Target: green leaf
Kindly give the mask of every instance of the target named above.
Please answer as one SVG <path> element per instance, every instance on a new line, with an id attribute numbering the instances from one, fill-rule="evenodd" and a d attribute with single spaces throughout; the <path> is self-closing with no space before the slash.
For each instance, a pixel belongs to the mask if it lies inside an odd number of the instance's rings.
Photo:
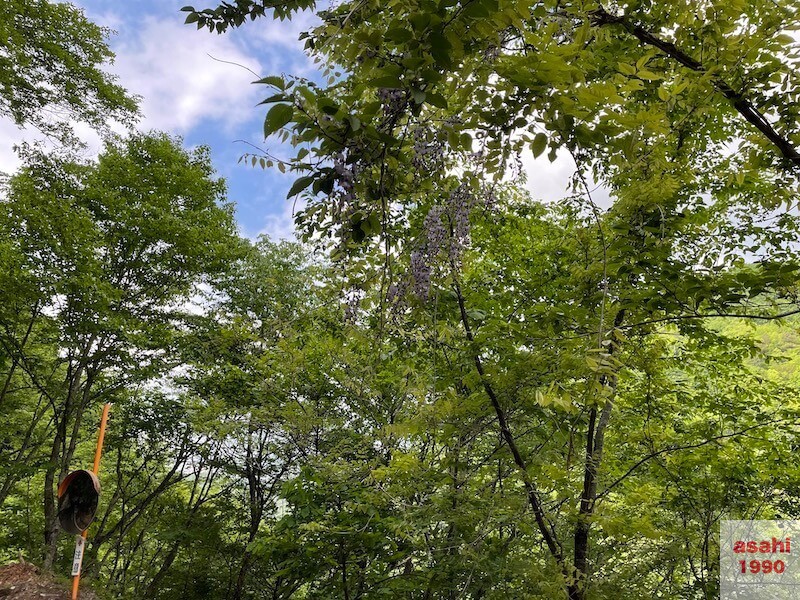
<path id="1" fill-rule="evenodd" d="M 546 148 L 548 139 L 546 134 L 542 133 L 537 133 L 531 145 L 534 157 L 539 157 L 543 153 Z"/>
<path id="2" fill-rule="evenodd" d="M 373 235 L 378 233 L 382 230 L 380 219 L 377 212 L 372 212 L 369 216 L 360 223 L 361 228 L 367 236 Z"/>
<path id="3" fill-rule="evenodd" d="M 426 94 L 426 99 L 427 103 L 438 108 L 447 109 L 448 105 L 447 101 L 444 96 L 435 92 L 431 92 Z"/>
<path id="4" fill-rule="evenodd" d="M 339 111 L 339 105 L 329 98 L 325 96 L 319 96 L 316 100 L 317 107 L 326 114 L 331 115 L 336 115 Z"/>
<path id="5" fill-rule="evenodd" d="M 294 110 L 292 106 L 288 104 L 277 104 L 272 107 L 266 116 L 264 124 L 264 136 L 265 138 L 274 133 L 290 122 L 294 114 Z"/>
<path id="6" fill-rule="evenodd" d="M 430 36 L 431 54 L 438 65 L 439 64 L 448 66 L 451 62 L 449 52 L 451 48 L 451 45 L 447 38 L 440 32 L 435 32 Z"/>
<path id="7" fill-rule="evenodd" d="M 359 243 L 363 242 L 366 237 L 366 234 L 362 228 L 360 223 L 352 229 L 351 236 L 354 242 Z"/>
<path id="8" fill-rule="evenodd" d="M 403 83 L 398 76 L 390 75 L 386 75 L 374 79 L 369 82 L 371 86 L 379 88 L 383 88 L 398 89 L 403 87 Z"/>
<path id="9" fill-rule="evenodd" d="M 486 312 L 482 310 L 478 309 L 471 309 L 466 312 L 467 316 L 471 319 L 477 321 L 482 321 L 486 319 Z"/>
<path id="10" fill-rule="evenodd" d="M 647 70 L 641 70 L 637 72 L 637 76 L 642 79 L 651 81 L 656 80 L 663 79 L 663 76 L 652 72 Z"/>
<path id="11" fill-rule="evenodd" d="M 409 28 L 405 27 L 397 27 L 388 30 L 385 35 L 386 39 L 398 43 L 403 43 L 409 41 L 413 38 L 413 32 Z"/>
<path id="12" fill-rule="evenodd" d="M 265 99 L 258 103 L 258 105 L 270 104 L 272 103 L 289 100 L 288 99 L 285 93 L 279 93 L 271 96 Z"/>
<path id="13" fill-rule="evenodd" d="M 312 176 L 305 176 L 299 178 L 294 182 L 289 191 L 286 198 L 290 198 L 300 193 L 314 182 L 315 178 Z"/>
<path id="14" fill-rule="evenodd" d="M 273 86 L 281 90 L 285 90 L 285 83 L 282 77 L 278 76 L 269 76 L 253 82 L 255 84 L 265 84 Z"/>

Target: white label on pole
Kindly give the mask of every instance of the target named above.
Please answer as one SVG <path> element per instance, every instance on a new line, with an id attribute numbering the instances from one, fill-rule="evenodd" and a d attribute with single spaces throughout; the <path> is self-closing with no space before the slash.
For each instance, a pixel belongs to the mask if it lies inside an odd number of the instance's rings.
<path id="1" fill-rule="evenodd" d="M 85 544 L 85 540 L 81 534 L 76 537 L 76 545 L 73 560 L 72 570 L 71 575 L 76 576 L 80 574 Z"/>

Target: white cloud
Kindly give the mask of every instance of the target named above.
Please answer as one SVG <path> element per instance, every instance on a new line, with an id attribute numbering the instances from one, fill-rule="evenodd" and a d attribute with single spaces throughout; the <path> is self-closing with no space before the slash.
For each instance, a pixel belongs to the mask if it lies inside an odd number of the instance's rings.
<path id="1" fill-rule="evenodd" d="M 260 91 L 250 84 L 256 78 L 244 66 L 257 73 L 262 70 L 259 62 L 246 54 L 229 38 L 195 30 L 176 21 L 166 21 L 147 16 L 134 36 L 127 36 L 114 46 L 117 57 L 113 70 L 120 78 L 120 83 L 132 92 L 141 96 L 144 119 L 139 127 L 164 130 L 175 133 L 185 133 L 192 128 L 210 120 L 219 121 L 228 128 L 252 118 L 252 106 L 258 102 Z"/>
<path id="2" fill-rule="evenodd" d="M 0 147 L 0 173 L 13 174 L 21 164 L 19 158 L 13 149 L 15 145 L 20 145 L 24 143 L 40 143 L 45 150 L 53 151 L 61 147 L 59 143 L 52 139 L 45 136 L 35 129 L 16 126 L 11 120 L 5 117 L 0 117 L 0 139 L 6 140 Z M 71 124 L 76 137 L 85 144 L 85 148 L 72 148 L 77 158 L 89 160 L 96 158 L 102 148 L 103 142 L 98 132 L 85 123 L 75 122 Z M 110 122 L 109 126 L 111 130 L 117 133 L 124 133 L 124 127 L 115 122 Z"/>
<path id="3" fill-rule="evenodd" d="M 551 202 L 557 201 L 569 194 L 568 188 L 571 177 L 575 170 L 575 165 L 571 158 L 567 158 L 563 153 L 551 164 L 545 154 L 535 159 L 531 151 L 524 151 L 522 155 L 522 163 L 527 176 L 526 187 L 535 199 Z"/>
<path id="4" fill-rule="evenodd" d="M 73 0 L 71 4 L 81 7 L 84 12 L 91 21 L 99 26 L 108 28 L 115 34 L 119 32 L 120 28 L 124 26 L 124 20 L 120 15 L 112 10 L 106 9 L 99 11 L 94 11 L 89 8 L 91 7 L 80 6 L 81 2 L 77 0 Z"/>
<path id="5" fill-rule="evenodd" d="M 13 149 L 14 144 L 19 143 L 23 138 L 25 132 L 14 124 L 10 119 L 4 118 L 0 118 L 0 139 L 5 140 L 0 147 L 0 172 L 5 173 L 12 173 L 19 167 L 19 160 Z"/>
<path id="6" fill-rule="evenodd" d="M 119 76 L 119 83 L 132 93 L 142 96 L 143 121 L 138 125 L 140 129 L 157 129 L 185 135 L 192 127 L 211 121 L 230 127 L 253 117 L 253 109 L 263 91 L 250 84 L 256 78 L 242 67 L 218 61 L 223 60 L 244 65 L 259 73 L 260 67 L 258 61 L 248 56 L 228 38 L 194 30 L 178 21 L 167 21 L 153 17 L 145 17 L 135 29 L 136 33 L 111 39 L 117 56 L 114 65 L 106 65 L 107 70 Z M 0 118 L 0 139 L 5 141 L 0 147 L 0 172 L 12 173 L 20 163 L 12 149 L 14 144 L 43 138 L 38 131 L 17 128 L 9 119 Z M 97 133 L 84 124 L 75 123 L 77 136 L 89 145 L 86 158 L 96 156 L 102 145 Z M 104 12 L 101 19 L 94 13 L 90 17 L 118 29 L 124 29 L 124 23 L 112 13 Z M 124 128 L 111 122 L 111 129 L 121 133 Z"/>
<path id="7" fill-rule="evenodd" d="M 268 18 L 263 18 L 258 22 L 244 26 L 245 31 L 249 28 L 253 30 L 255 38 L 264 44 L 266 48 L 283 50 L 283 55 L 278 57 L 269 64 L 266 74 L 273 74 L 282 69 L 289 74 L 310 77 L 316 74 L 318 70 L 312 59 L 303 53 L 304 42 L 298 40 L 300 34 L 309 31 L 322 22 L 314 11 L 304 11 L 293 16 L 291 20 L 280 21 Z"/>
<path id="8" fill-rule="evenodd" d="M 303 31 L 308 31 L 322 22 L 314 12 L 305 11 L 295 15 L 291 20 L 286 20 L 282 21 L 264 17 L 261 22 L 257 23 L 258 29 L 258 37 L 264 41 L 271 45 L 280 45 L 295 51 L 299 47 L 298 38 Z"/>
<path id="9" fill-rule="evenodd" d="M 527 176 L 526 187 L 534 199 L 542 200 L 547 203 L 556 202 L 572 194 L 570 182 L 576 168 L 573 159 L 562 149 L 558 154 L 556 160 L 551 163 L 545 154 L 535 159 L 531 151 L 525 151 L 522 155 L 522 164 Z M 601 209 L 608 209 L 612 203 L 608 190 L 590 181 L 589 183 L 592 199 Z"/>
<path id="10" fill-rule="evenodd" d="M 245 231 L 245 235 L 254 240 L 262 235 L 267 235 L 272 241 L 283 240 L 296 241 L 294 218 L 295 212 L 303 209 L 299 202 L 295 205 L 292 200 L 286 200 L 283 204 L 281 212 L 264 215 L 261 228 L 255 235 L 250 235 Z"/>

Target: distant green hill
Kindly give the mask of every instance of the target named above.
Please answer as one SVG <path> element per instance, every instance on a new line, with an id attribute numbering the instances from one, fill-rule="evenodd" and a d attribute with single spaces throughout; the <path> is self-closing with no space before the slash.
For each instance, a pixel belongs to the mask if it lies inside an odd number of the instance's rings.
<path id="1" fill-rule="evenodd" d="M 753 367 L 759 371 L 761 375 L 773 381 L 784 383 L 800 383 L 800 319 L 792 317 L 781 321 L 770 321 L 760 322 L 740 320 L 720 319 L 717 325 L 717 330 L 727 336 L 751 339 L 761 352 L 749 361 Z"/>

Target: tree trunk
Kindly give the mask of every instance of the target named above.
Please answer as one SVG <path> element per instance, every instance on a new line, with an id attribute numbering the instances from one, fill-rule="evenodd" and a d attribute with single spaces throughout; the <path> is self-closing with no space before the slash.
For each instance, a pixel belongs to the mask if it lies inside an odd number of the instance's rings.
<path id="1" fill-rule="evenodd" d="M 72 412 L 84 372 L 86 357 L 94 340 L 93 335 L 81 353 L 81 358 L 77 366 L 73 363 L 68 368 L 66 381 L 67 387 L 67 392 L 61 415 L 56 414 L 56 432 L 51 449 L 50 459 L 46 470 L 43 490 L 44 520 L 45 524 L 44 539 L 43 567 L 48 570 L 52 569 L 55 558 L 58 536 L 60 530 L 57 515 L 57 494 L 56 481 L 59 485 L 66 475 L 76 440 L 71 440 L 69 454 L 67 450 L 67 438 L 68 422 Z M 84 394 L 88 394 L 88 382 Z"/>
<path id="2" fill-rule="evenodd" d="M 252 443 L 253 429 L 251 420 L 248 429 L 245 463 L 245 473 L 248 483 L 250 520 L 249 524 L 247 544 L 237 578 L 233 596 L 234 600 L 241 600 L 247 575 L 252 559 L 252 555 L 248 548 L 255 538 L 262 519 L 263 505 L 263 495 L 257 473 L 254 467 Z"/>
<path id="3" fill-rule="evenodd" d="M 56 486 L 57 475 L 60 470 L 60 457 L 66 434 L 66 414 L 62 414 L 56 425 L 56 433 L 53 440 L 50 457 L 45 474 L 43 493 L 44 519 L 44 538 L 43 567 L 47 570 L 51 570 L 55 559 L 57 539 L 58 539 L 59 527 L 57 516 L 57 502 L 55 484 Z M 62 477 L 58 477 L 59 484 Z"/>
<path id="4" fill-rule="evenodd" d="M 3 404 L 9 390 L 15 372 L 23 356 L 24 349 L 29 339 L 39 314 L 39 303 L 37 301 L 32 310 L 30 318 L 25 332 L 20 342 L 14 342 L 15 347 L 14 351 L 8 353 L 13 355 L 12 361 L 0 394 L 0 407 Z"/>
<path id="5" fill-rule="evenodd" d="M 473 360 L 481 381 L 496 415 L 502 438 L 508 447 L 521 479 L 525 490 L 528 503 L 532 509 L 537 526 L 551 555 L 556 562 L 563 576 L 569 591 L 574 584 L 570 583 L 574 578 L 573 569 L 565 560 L 562 546 L 558 538 L 553 524 L 548 518 L 537 488 L 527 469 L 527 464 L 520 451 L 516 440 L 510 428 L 506 413 L 493 387 L 487 378 L 479 352 L 473 351 Z M 458 280 L 454 277 L 454 289 L 457 298 L 462 324 L 464 328 L 466 337 L 470 344 L 474 344 L 475 339 L 470 326 L 463 294 Z M 453 267 L 453 274 L 457 270 Z"/>
<path id="6" fill-rule="evenodd" d="M 32 457 L 36 454 L 39 448 L 35 440 L 33 440 L 33 434 L 43 415 L 47 407 L 42 408 L 43 397 L 40 395 L 39 401 L 34 411 L 33 417 L 26 431 L 25 436 L 20 445 L 15 451 L 15 456 L 6 464 L 10 467 L 16 467 L 27 463 L 31 464 Z M 13 488 L 20 478 L 19 473 L 13 471 L 13 469 L 9 469 L 9 473 L 5 477 L 0 485 L 0 508 L 4 504 L 5 500 Z"/>
<path id="7" fill-rule="evenodd" d="M 181 540 L 176 540 L 171 546 L 159 570 L 148 585 L 142 598 L 154 598 L 161 582 L 164 578 L 171 567 L 176 558 L 181 546 Z"/>
<path id="8" fill-rule="evenodd" d="M 241 600 L 247 573 L 252 561 L 252 555 L 249 550 L 245 550 L 239 572 L 237 578 L 236 585 L 233 596 L 234 600 Z"/>
<path id="9" fill-rule="evenodd" d="M 604 387 L 608 385 L 612 391 L 599 414 L 596 405 L 590 409 L 586 440 L 586 449 L 583 487 L 580 500 L 578 520 L 574 531 L 574 555 L 573 559 L 576 581 L 569 586 L 568 592 L 570 600 L 584 600 L 590 575 L 588 557 L 590 527 L 597 497 L 597 478 L 602 459 L 605 434 L 613 408 L 613 402 L 617 381 L 616 374 L 603 375 L 599 378 Z M 621 308 L 614 319 L 614 328 L 620 327 L 624 318 L 625 311 Z M 619 347 L 613 342 L 609 348 L 609 353 L 613 354 Z"/>

